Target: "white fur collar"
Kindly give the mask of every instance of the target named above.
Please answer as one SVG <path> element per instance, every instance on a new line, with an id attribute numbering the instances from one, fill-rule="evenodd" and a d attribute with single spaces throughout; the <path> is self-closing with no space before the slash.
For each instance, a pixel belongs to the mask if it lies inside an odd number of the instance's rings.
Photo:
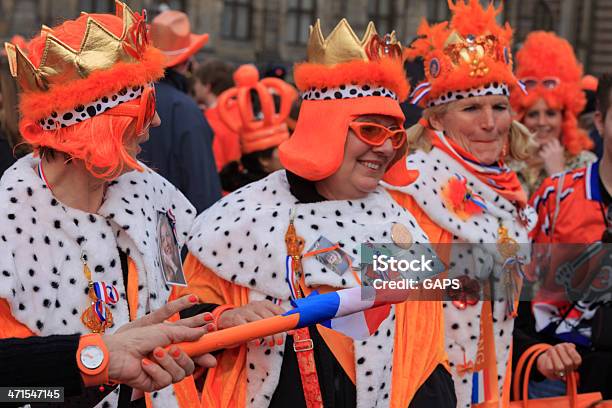
<path id="1" fill-rule="evenodd" d="M 282 300 L 290 299 L 290 292 L 285 280 L 285 259 L 287 254 L 284 239 L 289 222 L 291 210 L 295 210 L 295 225 L 297 234 L 305 240 L 306 253 L 322 235 L 333 243 L 338 242 L 343 250 L 354 258 L 353 265 L 357 267 L 360 262 L 360 245 L 365 242 L 378 243 L 391 242 L 391 226 L 396 222 L 404 223 L 411 231 L 415 242 L 425 243 L 429 240 L 411 215 L 393 201 L 385 190 L 380 188 L 365 198 L 356 200 L 327 201 L 307 204 L 299 203 L 289 190 L 289 185 L 284 171 L 278 171 L 223 198 L 197 218 L 188 241 L 188 248 L 200 261 L 224 279 Z M 348 270 L 341 277 L 311 256 L 302 260 L 306 283 L 312 287 L 327 285 L 338 288 L 345 288 L 359 285 Z"/>
<path id="2" fill-rule="evenodd" d="M 354 258 L 354 266 L 360 263 L 360 245 L 365 242 L 380 243 L 391 242 L 391 226 L 398 221 L 408 227 L 415 242 L 427 243 L 428 239 L 411 215 L 393 201 L 386 191 L 381 187 L 364 199 L 347 201 L 329 201 L 307 204 L 298 203 L 296 198 L 291 194 L 285 171 L 278 171 L 225 197 L 198 217 L 191 232 L 188 242 L 189 251 L 224 280 L 249 288 L 249 301 L 273 298 L 282 300 L 281 307 L 289 308 L 290 291 L 285 280 L 285 268 L 286 250 L 284 238 L 289 222 L 291 210 L 295 210 L 295 226 L 298 235 L 305 239 L 305 253 L 322 235 L 333 243 L 339 242 L 343 250 Z M 389 405 L 395 317 L 393 308 L 392 313 L 381 325 L 377 334 L 364 341 L 354 341 L 358 396 L 358 407 L 385 407 Z M 248 370 L 247 405 L 251 407 L 267 407 L 278 382 L 282 361 L 282 349 L 271 349 L 264 347 L 248 347 L 247 360 Z M 337 288 L 353 287 L 358 285 L 350 270 L 340 276 L 312 257 L 304 259 L 303 264 L 306 283 L 311 287 L 327 285 Z"/>
<path id="3" fill-rule="evenodd" d="M 139 271 L 139 316 L 164 304 L 169 294 L 169 288 L 164 284 L 158 260 L 158 247 L 155 221 L 158 212 L 172 208 L 177 220 L 176 225 L 178 238 L 183 242 L 195 214 L 193 208 L 181 194 L 160 176 L 147 169 L 143 173 L 131 172 L 122 176 L 110 185 L 98 214 L 90 214 L 65 206 L 56 200 L 34 169 L 39 161 L 30 155 L 18 161 L 0 180 L 0 219 L 2 219 L 0 257 L 3 273 L 0 277 L 0 296 L 9 300 L 14 316 L 38 335 L 73 333 L 85 331 L 79 316 L 89 302 L 85 290 L 87 285 L 80 256 L 85 253 L 94 280 L 101 280 L 114 284 L 124 300 L 125 292 L 117 246 L 135 261 Z M 123 301 L 114 306 L 115 328 L 128 321 L 127 303 Z"/>
<path id="4" fill-rule="evenodd" d="M 486 184 L 470 173 L 459 163 L 446 153 L 434 147 L 430 152 L 417 151 L 406 158 L 406 165 L 408 170 L 417 170 L 419 175 L 416 181 L 406 186 L 398 187 L 384 184 L 388 189 L 400 191 L 413 197 L 419 205 L 433 221 L 444 229 L 453 233 L 457 240 L 473 243 L 497 243 L 498 233 L 499 220 L 508 229 L 509 235 L 520 243 L 529 243 L 526 228 L 520 223 L 518 209 L 509 201 L 498 194 Z M 468 186 L 485 201 L 487 208 L 485 212 L 464 221 L 446 207 L 441 197 L 441 190 L 455 174 L 459 174 L 467 178 Z"/>
<path id="5" fill-rule="evenodd" d="M 30 155 L 21 159 L 3 175 L 0 185 L 0 297 L 8 300 L 13 316 L 37 335 L 69 334 L 87 332 L 80 319 L 81 314 L 91 302 L 85 292 L 88 285 L 80 258 L 83 249 L 94 280 L 101 280 L 115 285 L 122 299 L 111 308 L 115 325 L 107 331 L 111 332 L 129 321 L 129 316 L 118 248 L 126 252 L 136 263 L 139 283 L 138 317 L 166 303 L 170 290 L 164 283 L 158 262 L 156 224 L 157 211 L 174 210 L 178 239 L 183 243 L 196 211 L 180 192 L 161 177 L 145 167 L 145 173 L 131 172 L 122 176 L 110 185 L 98 214 L 90 214 L 65 206 L 56 200 L 35 170 L 39 160 Z M 157 406 L 174 406 L 173 390 L 169 388 L 158 392 L 155 401 Z M 115 406 L 116 394 L 111 393 L 105 400 Z"/>
<path id="6" fill-rule="evenodd" d="M 453 241 L 457 243 L 489 244 L 482 246 L 454 246 L 449 263 L 464 266 L 464 270 L 456 269 L 456 273 L 475 278 L 487 279 L 491 269 L 495 277 L 501 276 L 503 259 L 497 250 L 499 220 L 508 230 L 509 236 L 520 243 L 528 243 L 528 232 L 519 219 L 519 213 L 512 203 L 500 196 L 492 189 L 469 172 L 458 162 L 440 149 L 434 148 L 430 152 L 418 151 L 406 158 L 406 165 L 409 170 L 418 170 L 419 178 L 412 184 L 402 187 L 386 186 L 390 189 L 398 190 L 413 197 L 421 209 L 438 225 L 453 234 Z M 476 361 L 480 334 L 480 319 L 483 302 L 478 303 L 463 310 L 458 309 L 450 302 L 444 302 L 445 314 L 445 342 L 452 370 L 459 407 L 471 406 L 472 374 L 459 375 L 456 368 L 467 361 Z M 446 207 L 441 197 L 441 190 L 455 173 L 466 177 L 469 188 L 485 200 L 487 211 L 464 221 Z M 513 319 L 507 317 L 506 308 L 506 300 L 494 303 L 493 322 L 500 395 L 503 386 L 512 338 Z M 520 255 L 529 260 L 529 245 L 521 245 Z"/>

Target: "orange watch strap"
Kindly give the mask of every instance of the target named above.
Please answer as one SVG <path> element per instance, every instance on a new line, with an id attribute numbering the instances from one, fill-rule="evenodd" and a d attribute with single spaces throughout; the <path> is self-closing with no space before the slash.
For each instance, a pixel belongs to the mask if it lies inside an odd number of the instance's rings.
<path id="1" fill-rule="evenodd" d="M 109 365 L 109 358 L 110 358 L 108 350 L 100 334 L 96 333 L 82 335 L 80 338 L 79 345 L 76 354 L 76 360 L 85 386 L 88 387 L 96 386 L 109 383 L 108 373 Z M 81 360 L 81 351 L 88 346 L 97 346 L 104 352 L 104 358 L 100 366 L 94 369 L 90 369 L 84 366 Z"/>
<path id="2" fill-rule="evenodd" d="M 215 308 L 212 312 L 212 314 L 214 318 L 214 322 L 217 327 L 218 325 L 218 321 L 222 313 L 223 313 L 228 310 L 234 309 L 236 307 L 235 306 L 228 304 L 224 304 L 226 305 L 221 305 Z"/>

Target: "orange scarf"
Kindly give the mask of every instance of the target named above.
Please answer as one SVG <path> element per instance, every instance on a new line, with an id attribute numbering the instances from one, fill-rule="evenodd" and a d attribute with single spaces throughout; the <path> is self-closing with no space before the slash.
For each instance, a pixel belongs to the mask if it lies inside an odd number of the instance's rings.
<path id="1" fill-rule="evenodd" d="M 468 171 L 500 195 L 520 208 L 524 207 L 527 202 L 527 197 L 515 172 L 511 170 L 501 161 L 494 165 L 486 165 L 481 163 L 472 155 L 461 148 L 450 138 L 443 136 L 431 131 L 430 138 L 434 147 L 440 149 L 452 157 Z"/>

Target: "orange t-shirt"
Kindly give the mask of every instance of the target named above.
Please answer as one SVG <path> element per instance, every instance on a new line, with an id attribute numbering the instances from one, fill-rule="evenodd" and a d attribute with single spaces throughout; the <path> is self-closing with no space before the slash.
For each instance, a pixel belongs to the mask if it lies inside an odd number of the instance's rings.
<path id="1" fill-rule="evenodd" d="M 231 130 L 221 119 L 219 115 L 218 107 L 205 109 L 204 114 L 214 133 L 213 144 L 212 146 L 218 172 L 227 164 L 233 161 L 238 161 L 241 156 L 241 150 L 239 134 Z M 234 116 L 236 121 L 240 120 L 237 111 L 233 111 L 231 116 Z"/>

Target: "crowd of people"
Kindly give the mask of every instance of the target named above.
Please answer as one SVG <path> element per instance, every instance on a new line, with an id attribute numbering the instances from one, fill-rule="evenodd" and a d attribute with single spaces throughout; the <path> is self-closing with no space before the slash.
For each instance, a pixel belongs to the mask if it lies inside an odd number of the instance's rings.
<path id="1" fill-rule="evenodd" d="M 449 1 L 450 20 L 418 27 L 416 39 L 404 47 L 394 34 L 379 34 L 372 22 L 360 38 L 344 18 L 325 36 L 318 20 L 310 28 L 305 61 L 295 64 L 289 83 L 284 67 L 271 65 L 264 69 L 211 59 L 195 60 L 210 38 L 192 32 L 187 14 L 167 9 L 151 20 L 117 0 L 115 14 L 86 14 L 42 31 L 29 41 L 14 36 L 0 56 L 0 352 L 0 386 L 63 386 L 68 406 L 95 407 L 509 407 L 513 401 L 548 397 L 550 406 L 602 406 L 612 398 L 612 293 L 612 142 L 612 75 L 587 76 L 570 43 L 551 32 L 531 32 L 513 57 L 512 27 L 499 23 L 499 8 L 472 0 Z M 412 253 L 433 253 L 442 266 L 436 279 L 454 277 L 462 284 L 440 298 L 427 296 L 370 307 L 368 320 L 351 313 L 346 332 L 311 315 L 307 324 L 290 331 L 269 331 L 268 336 L 208 353 L 187 353 L 177 344 L 286 313 L 306 298 L 366 285 L 364 251 L 384 242 Z"/>

